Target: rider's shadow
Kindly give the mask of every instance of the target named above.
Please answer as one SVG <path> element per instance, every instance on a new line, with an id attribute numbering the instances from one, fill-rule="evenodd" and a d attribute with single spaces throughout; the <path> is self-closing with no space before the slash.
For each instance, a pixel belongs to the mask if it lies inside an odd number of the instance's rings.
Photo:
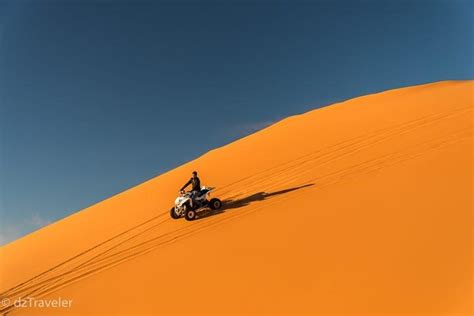
<path id="1" fill-rule="evenodd" d="M 206 218 L 207 217 L 220 214 L 225 212 L 229 210 L 240 208 L 248 205 L 254 202 L 262 201 L 275 196 L 287 193 L 304 188 L 315 185 L 311 183 L 312 184 L 301 185 L 303 186 L 294 187 L 278 191 L 268 193 L 266 192 L 259 192 L 243 198 L 234 200 L 232 199 L 224 200 L 221 209 L 215 211 L 208 209 L 199 212 L 198 219 Z"/>

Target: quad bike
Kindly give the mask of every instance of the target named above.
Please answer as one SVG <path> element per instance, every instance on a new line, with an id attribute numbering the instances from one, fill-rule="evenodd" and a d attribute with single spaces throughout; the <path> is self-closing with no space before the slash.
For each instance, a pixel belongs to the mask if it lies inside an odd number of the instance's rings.
<path id="1" fill-rule="evenodd" d="M 179 196 L 175 199 L 175 206 L 172 207 L 170 211 L 170 216 L 174 219 L 178 219 L 183 216 L 189 221 L 196 219 L 197 211 L 204 208 L 208 208 L 212 210 L 217 210 L 221 208 L 222 204 L 221 200 L 217 198 L 213 198 L 209 200 L 210 194 L 215 188 L 211 187 L 202 187 L 200 191 L 192 197 L 193 193 L 181 191 Z"/>

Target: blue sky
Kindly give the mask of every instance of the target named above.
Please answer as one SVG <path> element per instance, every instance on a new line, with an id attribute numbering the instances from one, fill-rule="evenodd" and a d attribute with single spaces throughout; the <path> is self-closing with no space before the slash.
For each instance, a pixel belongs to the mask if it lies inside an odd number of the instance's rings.
<path id="1" fill-rule="evenodd" d="M 353 97 L 387 89 L 448 79 L 470 79 L 474 77 L 472 36 L 474 6 L 471 1 L 223 1 L 39 1 L 0 1 L 0 245 L 5 243 L 199 156 L 210 149 L 230 142 L 285 117 Z"/>

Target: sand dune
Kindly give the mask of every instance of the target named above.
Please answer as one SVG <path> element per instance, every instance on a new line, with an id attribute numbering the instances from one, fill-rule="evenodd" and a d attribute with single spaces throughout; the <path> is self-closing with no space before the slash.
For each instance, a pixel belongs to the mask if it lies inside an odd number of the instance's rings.
<path id="1" fill-rule="evenodd" d="M 11 302 L 0 308 L 7 315 L 387 315 L 472 315 L 472 179 L 473 81 L 450 81 L 398 89 L 361 97 L 288 118 L 245 138 L 209 152 L 199 158 L 0 248 L 0 293 Z M 192 170 L 199 170 L 203 185 L 217 186 L 215 195 L 227 201 L 224 210 L 216 214 L 206 213 L 194 222 L 170 220 L 168 212 L 179 188 L 188 178 Z M 11 304 L 20 297 L 73 299 L 72 308 L 38 308 L 16 307 Z"/>

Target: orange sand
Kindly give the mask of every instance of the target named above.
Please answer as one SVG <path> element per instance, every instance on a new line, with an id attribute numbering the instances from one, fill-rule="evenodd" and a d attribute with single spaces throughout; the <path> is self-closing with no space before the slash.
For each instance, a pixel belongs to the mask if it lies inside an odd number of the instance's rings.
<path id="1" fill-rule="evenodd" d="M 0 248 L 0 292 L 12 302 L 19 297 L 73 299 L 72 308 L 2 308 L 9 315 L 389 315 L 472 315 L 472 266 L 473 81 L 449 81 L 394 90 L 358 98 L 288 118 L 261 131 L 208 153 L 199 158 Z M 191 222 L 170 219 L 168 213 L 179 188 L 189 178 L 191 170 L 198 170 L 203 184 L 218 187 L 214 196 L 232 200 L 223 212 Z"/>

